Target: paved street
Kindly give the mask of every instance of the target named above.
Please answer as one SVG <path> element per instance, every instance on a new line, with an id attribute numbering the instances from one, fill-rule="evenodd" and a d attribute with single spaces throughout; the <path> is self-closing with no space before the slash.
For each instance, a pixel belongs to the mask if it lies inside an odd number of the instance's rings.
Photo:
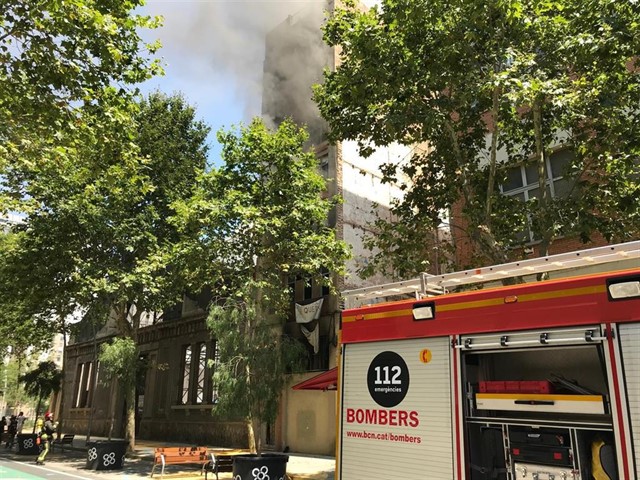
<path id="1" fill-rule="evenodd" d="M 19 455 L 14 452 L 8 453 L 3 448 L 0 452 L 0 479 L 5 480 L 21 479 L 78 480 L 91 480 L 95 479 L 108 480 L 122 480 L 148 478 L 151 470 L 151 462 L 138 459 L 127 459 L 124 469 L 117 471 L 93 471 L 85 469 L 86 457 L 85 452 L 72 451 L 52 454 L 47 460 L 45 466 L 35 465 L 35 457 L 31 456 Z M 165 474 L 165 479 L 178 478 L 182 480 L 195 479 L 202 479 L 197 470 L 192 473 L 178 468 L 172 470 L 169 475 Z"/>

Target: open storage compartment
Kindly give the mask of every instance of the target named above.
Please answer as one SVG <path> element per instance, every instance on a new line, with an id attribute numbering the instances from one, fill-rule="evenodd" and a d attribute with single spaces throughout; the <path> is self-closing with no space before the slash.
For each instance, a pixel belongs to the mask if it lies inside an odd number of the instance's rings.
<path id="1" fill-rule="evenodd" d="M 559 478 L 590 480 L 593 452 L 602 450 L 615 463 L 609 401 L 608 382 L 602 347 L 603 338 L 598 327 L 576 329 L 522 332 L 464 337 L 460 339 L 463 388 L 466 400 L 464 409 L 466 449 L 469 459 L 471 480 L 530 478 L 544 478 L 549 475 Z"/>

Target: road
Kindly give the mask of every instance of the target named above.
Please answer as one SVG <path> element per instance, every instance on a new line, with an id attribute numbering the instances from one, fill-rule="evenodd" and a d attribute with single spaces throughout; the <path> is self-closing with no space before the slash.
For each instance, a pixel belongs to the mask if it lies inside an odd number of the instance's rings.
<path id="1" fill-rule="evenodd" d="M 19 455 L 14 452 L 10 452 L 0 447 L 0 480 L 39 480 L 43 479 L 52 480 L 139 480 L 143 478 L 148 479 L 151 471 L 151 462 L 134 459 L 127 459 L 125 466 L 122 470 L 114 471 L 93 471 L 85 469 L 86 459 L 86 453 L 75 451 L 56 452 L 48 457 L 44 466 L 35 464 L 35 455 Z M 178 474 L 180 480 L 201 478 L 198 472 L 193 475 Z"/>
<path id="2" fill-rule="evenodd" d="M 38 479 L 65 480 L 92 479 L 97 477 L 73 474 L 64 471 L 56 464 L 41 466 L 27 463 L 23 461 L 15 461 L 10 459 L 0 458 L 0 478 L 3 480 L 11 480 L 18 479 L 33 480 Z"/>

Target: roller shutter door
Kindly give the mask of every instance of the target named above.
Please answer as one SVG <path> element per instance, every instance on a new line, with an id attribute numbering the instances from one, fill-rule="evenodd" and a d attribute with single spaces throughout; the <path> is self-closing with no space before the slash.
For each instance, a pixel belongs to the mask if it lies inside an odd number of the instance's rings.
<path id="1" fill-rule="evenodd" d="M 452 419 L 450 365 L 451 348 L 449 338 L 437 338 L 379 342 L 346 345 L 343 361 L 343 372 L 341 434 L 341 465 L 339 478 L 343 480 L 357 480 L 394 477 L 409 480 L 449 480 L 453 479 Z"/>

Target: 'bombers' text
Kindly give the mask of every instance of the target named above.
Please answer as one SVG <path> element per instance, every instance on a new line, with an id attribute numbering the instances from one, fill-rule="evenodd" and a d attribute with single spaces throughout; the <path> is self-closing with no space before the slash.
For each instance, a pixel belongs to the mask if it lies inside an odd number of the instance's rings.
<path id="1" fill-rule="evenodd" d="M 366 424 L 415 427 L 419 426 L 419 421 L 418 412 L 414 411 L 394 410 L 370 409 L 359 409 L 347 408 L 346 413 L 346 423 Z"/>

